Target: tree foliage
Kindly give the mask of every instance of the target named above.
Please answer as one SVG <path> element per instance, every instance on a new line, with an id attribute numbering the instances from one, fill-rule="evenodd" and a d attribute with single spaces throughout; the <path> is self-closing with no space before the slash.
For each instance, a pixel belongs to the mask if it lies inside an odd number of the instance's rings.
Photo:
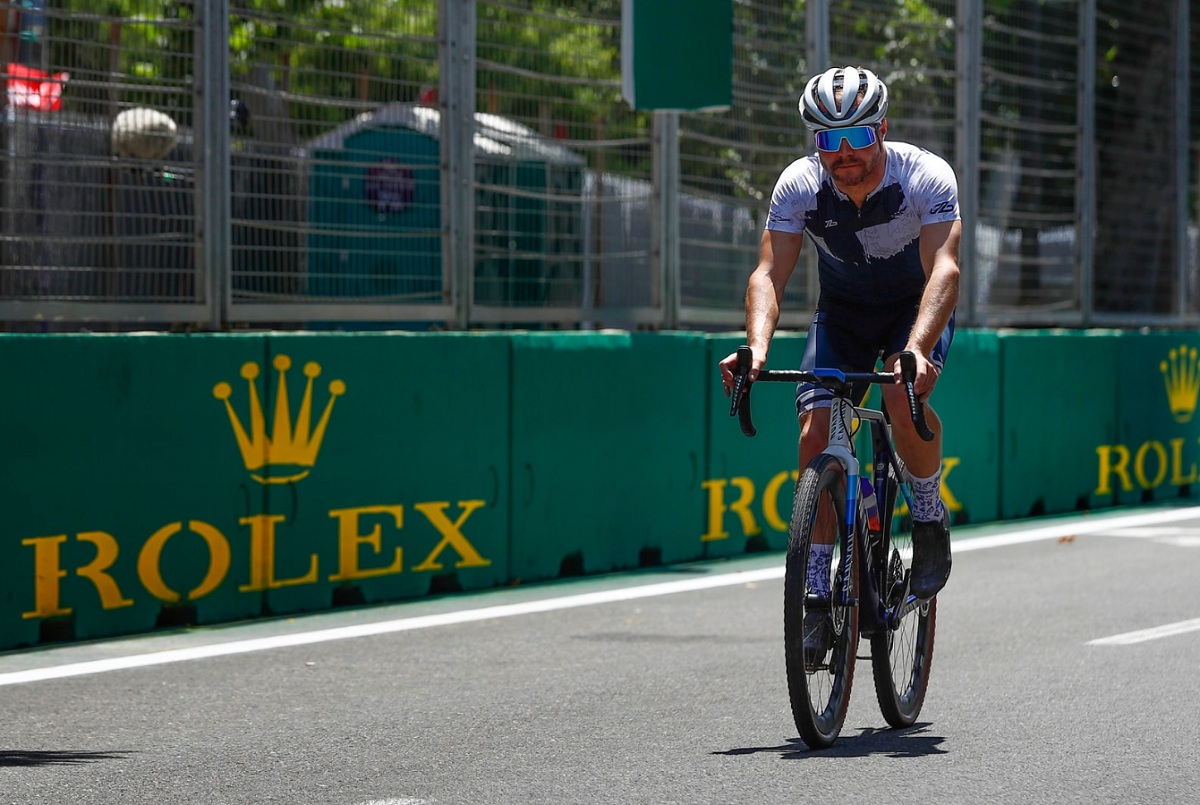
<path id="1" fill-rule="evenodd" d="M 275 116 L 289 118 L 290 140 L 312 137 L 382 103 L 417 100 L 423 89 L 438 86 L 438 2 L 431 0 L 231 0 L 228 65 L 235 93 L 251 94 Z M 547 136 L 561 138 L 585 154 L 596 168 L 645 176 L 649 173 L 650 113 L 631 110 L 621 95 L 621 0 L 480 0 L 477 4 L 477 108 L 518 120 Z M 686 180 L 704 193 L 760 200 L 767 194 L 788 151 L 804 152 L 795 117 L 795 100 L 805 78 L 805 0 L 735 0 L 735 104 L 727 113 L 685 115 L 683 145 Z M 89 81 L 67 93 L 67 103 L 80 110 L 109 112 L 118 106 L 141 103 L 167 108 L 183 126 L 190 122 L 191 90 L 199 67 L 195 55 L 196 0 L 99 0 L 57 0 L 54 63 Z M 849 0 L 835 0 L 831 9 L 837 61 L 856 61 L 873 65 L 895 88 L 896 109 L 936 107 L 945 81 L 927 67 L 953 53 L 953 31 L 938 0 L 872 0 L 865 6 Z M 587 146 L 594 141 L 629 144 L 615 147 Z M 122 87 L 118 94 L 102 85 L 111 79 Z"/>

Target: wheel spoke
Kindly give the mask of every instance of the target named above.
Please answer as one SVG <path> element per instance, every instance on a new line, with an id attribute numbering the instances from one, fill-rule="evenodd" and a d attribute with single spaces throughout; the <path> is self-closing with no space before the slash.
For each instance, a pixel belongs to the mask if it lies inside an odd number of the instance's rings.
<path id="1" fill-rule="evenodd" d="M 871 639 L 873 672 L 878 702 L 886 721 L 895 728 L 913 724 L 922 707 L 928 682 L 932 657 L 936 616 L 936 599 L 913 606 L 912 601 L 902 602 L 897 599 L 886 602 L 889 611 L 900 607 L 900 620 L 896 630 L 885 629 Z M 902 556 L 911 556 L 911 535 L 898 519 L 893 522 L 888 573 L 880 580 L 884 590 L 895 591 L 902 587 L 894 581 L 903 578 L 905 567 Z"/>

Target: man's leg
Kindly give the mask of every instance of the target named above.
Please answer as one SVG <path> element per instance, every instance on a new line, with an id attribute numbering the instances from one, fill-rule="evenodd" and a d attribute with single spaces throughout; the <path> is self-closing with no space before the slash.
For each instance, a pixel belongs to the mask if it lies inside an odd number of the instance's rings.
<path id="1" fill-rule="evenodd" d="M 893 426 L 893 436 L 897 452 L 912 476 L 913 501 L 911 514 L 913 523 L 912 593 L 920 598 L 932 598 L 947 582 L 952 567 L 947 512 L 940 497 L 940 486 L 942 455 L 942 425 L 934 409 L 926 402 L 924 411 L 927 424 L 935 437 L 928 443 L 919 437 L 911 420 L 903 386 L 883 387 L 885 400 Z"/>

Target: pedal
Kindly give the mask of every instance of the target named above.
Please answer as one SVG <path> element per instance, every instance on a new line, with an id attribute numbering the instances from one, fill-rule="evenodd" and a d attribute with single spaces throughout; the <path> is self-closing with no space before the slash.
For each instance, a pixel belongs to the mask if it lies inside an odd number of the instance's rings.
<path id="1" fill-rule="evenodd" d="M 896 603 L 890 610 L 888 614 L 888 628 L 894 631 L 898 629 L 901 621 L 900 614 L 903 610 L 909 598 L 911 589 L 911 569 L 906 568 L 901 581 L 898 586 L 900 587 L 900 594 L 893 599 Z"/>
<path id="2" fill-rule="evenodd" d="M 888 601 L 900 604 L 907 600 L 910 588 L 911 569 L 905 568 L 902 577 L 896 580 L 889 592 L 889 596 Z"/>

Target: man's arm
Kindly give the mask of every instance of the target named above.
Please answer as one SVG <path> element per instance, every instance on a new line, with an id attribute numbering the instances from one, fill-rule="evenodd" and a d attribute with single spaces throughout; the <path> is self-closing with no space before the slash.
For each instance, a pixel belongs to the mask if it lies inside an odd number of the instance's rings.
<path id="1" fill-rule="evenodd" d="M 958 253 L 962 227 L 959 220 L 924 225 L 920 231 L 919 250 L 927 281 L 920 303 L 917 317 L 906 348 L 918 353 L 918 375 L 915 389 L 923 398 L 931 391 L 937 378 L 937 369 L 927 360 L 950 319 L 959 298 L 960 269 Z"/>
<path id="2" fill-rule="evenodd" d="M 747 341 L 753 352 L 753 363 L 750 376 L 752 381 L 765 364 L 770 342 L 778 323 L 784 290 L 796 265 L 803 241 L 802 234 L 765 230 L 762 238 L 758 265 L 749 278 L 745 300 Z M 736 352 L 720 362 L 723 381 L 728 394 L 733 385 L 733 372 L 736 368 Z"/>

